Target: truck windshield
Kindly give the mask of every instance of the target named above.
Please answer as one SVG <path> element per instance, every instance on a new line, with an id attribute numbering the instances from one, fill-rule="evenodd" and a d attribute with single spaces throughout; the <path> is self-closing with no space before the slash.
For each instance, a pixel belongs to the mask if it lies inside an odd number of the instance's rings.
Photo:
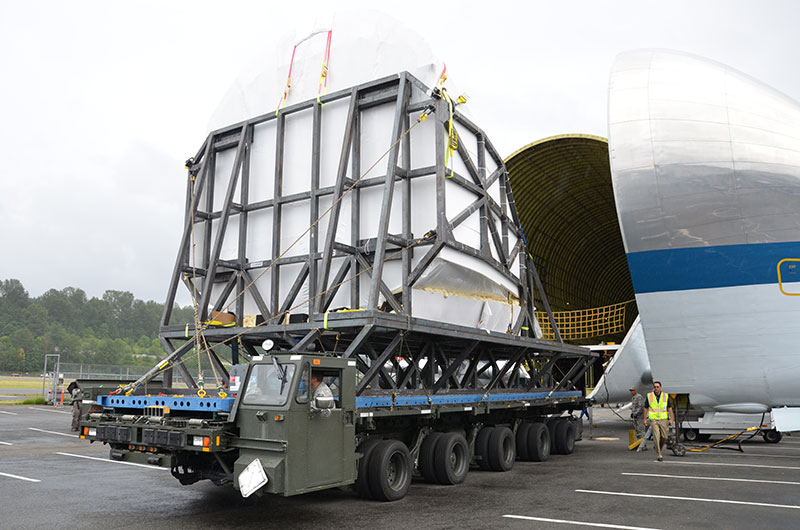
<path id="1" fill-rule="evenodd" d="M 282 365 L 277 363 L 271 364 L 259 364 L 252 367 L 242 403 L 247 404 L 281 406 L 286 403 L 295 371 L 295 365 L 291 364 Z"/>

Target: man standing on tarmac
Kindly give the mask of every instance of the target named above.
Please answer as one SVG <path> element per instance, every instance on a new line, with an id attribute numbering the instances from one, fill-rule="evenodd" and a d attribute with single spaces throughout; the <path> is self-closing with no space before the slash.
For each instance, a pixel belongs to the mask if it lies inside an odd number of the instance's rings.
<path id="1" fill-rule="evenodd" d="M 673 423 L 673 410 L 669 400 L 668 394 L 662 392 L 662 386 L 660 381 L 654 381 L 653 385 L 654 391 L 647 394 L 647 400 L 644 410 L 644 424 L 646 428 L 650 424 L 653 433 L 656 455 L 659 462 L 663 462 L 662 453 L 662 449 L 666 442 L 669 432 L 669 428 Z"/>
<path id="2" fill-rule="evenodd" d="M 632 396 L 631 417 L 634 423 L 634 427 L 636 439 L 640 439 L 644 438 L 646 431 L 643 420 L 644 418 L 645 400 L 643 395 L 639 394 L 637 387 L 631 387 L 630 390 Z M 646 446 L 641 449 L 646 451 Z"/>

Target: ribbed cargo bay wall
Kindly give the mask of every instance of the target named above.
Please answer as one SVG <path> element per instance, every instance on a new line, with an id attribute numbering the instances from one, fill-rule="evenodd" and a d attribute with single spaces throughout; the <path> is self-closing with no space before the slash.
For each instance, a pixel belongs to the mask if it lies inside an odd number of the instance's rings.
<path id="1" fill-rule="evenodd" d="M 607 140 L 601 137 L 578 134 L 566 134 L 538 140 L 514 152 L 505 161 L 527 245 L 538 271 L 553 311 L 558 313 L 562 337 L 573 342 L 596 343 L 601 340 L 620 343 L 638 313 L 634 299 L 634 292 L 620 231 L 613 193 Z M 537 298 L 536 306 L 542 308 L 542 300 Z M 547 327 L 547 319 L 540 319 L 542 326 Z"/>

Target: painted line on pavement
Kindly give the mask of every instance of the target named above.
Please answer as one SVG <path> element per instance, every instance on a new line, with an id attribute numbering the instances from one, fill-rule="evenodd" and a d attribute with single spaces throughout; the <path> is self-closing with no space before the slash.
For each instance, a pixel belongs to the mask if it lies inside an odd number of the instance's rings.
<path id="1" fill-rule="evenodd" d="M 0 441 L 0 445 L 7 445 L 9 446 L 14 445 L 12 443 Z"/>
<path id="2" fill-rule="evenodd" d="M 588 490 L 576 489 L 575 492 L 616 496 L 624 496 L 631 497 L 678 500 L 701 502 L 729 504 L 766 507 L 796 509 L 800 509 L 799 505 L 789 505 L 743 501 L 719 499 L 684 497 L 663 495 L 658 495 L 640 494 L 621 492 L 612 492 L 593 490 Z"/>
<path id="3" fill-rule="evenodd" d="M 754 483 L 776 484 L 793 485 L 800 485 L 800 482 L 767 480 L 718 477 L 687 476 L 683 475 L 656 474 L 650 473 L 639 473 L 621 472 L 622 475 L 632 476 L 653 477 L 668 478 L 687 479 L 700 480 L 723 481 L 743 482 Z"/>
<path id="4" fill-rule="evenodd" d="M 722 466 L 738 467 L 757 468 L 779 469 L 790 470 L 800 470 L 800 467 L 794 466 L 782 466 L 772 465 L 750 464 L 727 463 L 713 462 L 682 462 L 673 460 L 662 462 L 664 463 L 682 465 L 699 465 Z"/>
<path id="5" fill-rule="evenodd" d="M 724 456 L 747 457 L 776 458 L 788 458 L 797 459 L 798 455 L 775 454 L 753 453 L 741 453 L 737 451 L 717 452 L 706 452 L 704 450 L 705 456 Z M 663 453 L 666 457 L 668 451 L 665 450 Z M 693 452 L 696 454 L 701 454 L 698 452 Z"/>
<path id="6" fill-rule="evenodd" d="M 793 451 L 800 451 L 800 447 L 781 447 L 769 446 L 771 445 L 746 446 L 742 446 L 746 449 L 753 449 L 770 450 Z"/>
<path id="7" fill-rule="evenodd" d="M 27 429 L 31 430 L 45 433 L 64 436 L 78 438 L 78 435 L 70 434 L 47 430 L 30 427 Z"/>
<path id="8" fill-rule="evenodd" d="M 141 464 L 132 462 L 127 462 L 89 456 L 87 455 L 81 455 L 69 453 L 59 452 L 54 453 L 56 454 L 66 456 L 100 461 L 103 462 L 134 466 L 142 467 L 150 469 L 159 470 L 169 471 L 168 468 L 145 464 Z"/>
<path id="9" fill-rule="evenodd" d="M 520 519 L 525 520 L 575 525 L 596 527 L 609 528 L 628 530 L 659 530 L 653 528 L 647 527 L 629 526 L 612 524 L 575 521 L 528 516 L 512 515 L 503 515 L 504 518 Z"/>
<path id="10" fill-rule="evenodd" d="M 5 411 L 0 411 L 0 413 L 4 414 L 13 415 L 17 415 L 17 413 Z"/>
<path id="11" fill-rule="evenodd" d="M 42 411 L 59 413 L 66 414 L 71 414 L 71 412 L 56 410 L 47 409 L 34 407 L 28 407 L 28 409 Z"/>
<path id="12" fill-rule="evenodd" d="M 5 473 L 0 472 L 0 476 L 9 477 L 7 478 L 12 478 L 25 481 L 33 482 L 37 483 L 42 481 L 35 479 L 29 478 L 21 476 Z"/>

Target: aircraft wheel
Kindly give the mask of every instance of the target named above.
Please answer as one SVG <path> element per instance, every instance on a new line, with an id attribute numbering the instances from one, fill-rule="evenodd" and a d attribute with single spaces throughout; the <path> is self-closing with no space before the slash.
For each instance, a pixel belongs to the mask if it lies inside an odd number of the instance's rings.
<path id="1" fill-rule="evenodd" d="M 375 447 L 369 462 L 369 477 L 370 491 L 374 499 L 385 501 L 395 501 L 403 498 L 406 494 L 411 483 L 412 469 L 409 451 L 405 444 L 398 440 L 384 440 Z"/>

